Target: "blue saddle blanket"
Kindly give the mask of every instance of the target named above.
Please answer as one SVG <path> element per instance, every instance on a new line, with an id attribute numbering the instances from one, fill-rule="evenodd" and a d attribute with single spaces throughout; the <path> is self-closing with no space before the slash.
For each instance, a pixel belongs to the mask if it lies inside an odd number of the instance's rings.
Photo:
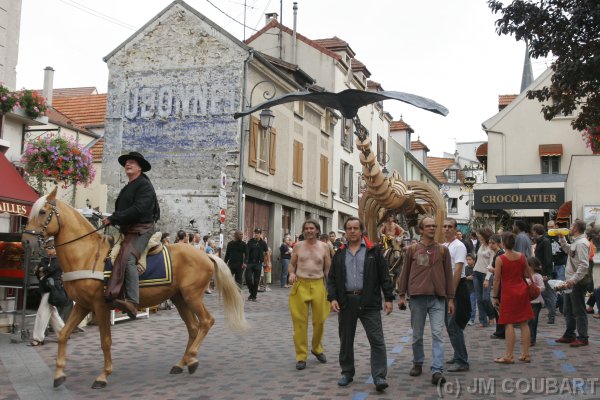
<path id="1" fill-rule="evenodd" d="M 164 246 L 161 252 L 155 255 L 147 256 L 147 266 L 145 272 L 139 276 L 139 287 L 145 287 L 167 285 L 173 283 L 173 277 L 171 259 L 167 246 Z M 112 262 L 110 258 L 105 261 L 104 274 L 104 279 L 106 285 L 112 273 Z"/>

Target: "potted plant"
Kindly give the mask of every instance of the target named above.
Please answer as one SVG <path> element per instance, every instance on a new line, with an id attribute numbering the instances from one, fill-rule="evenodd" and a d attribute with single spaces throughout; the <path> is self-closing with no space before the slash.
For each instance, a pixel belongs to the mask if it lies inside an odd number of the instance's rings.
<path id="1" fill-rule="evenodd" d="M 67 138 L 56 135 L 48 135 L 29 142 L 22 157 L 21 161 L 24 165 L 26 176 L 32 185 L 42 193 L 46 182 L 61 182 L 63 188 L 73 185 L 78 185 L 82 184 L 87 187 L 95 179 L 95 169 L 90 151 L 77 143 Z"/>
<path id="2" fill-rule="evenodd" d="M 23 90 L 20 95 L 18 99 L 18 105 L 25 113 L 25 114 L 34 119 L 35 119 L 45 114 L 47 107 L 45 99 L 34 91 L 30 90 Z"/>
<path id="3" fill-rule="evenodd" d="M 11 111 L 18 102 L 18 97 L 13 93 L 8 90 L 5 86 L 0 84 L 0 113 L 4 114 Z"/>

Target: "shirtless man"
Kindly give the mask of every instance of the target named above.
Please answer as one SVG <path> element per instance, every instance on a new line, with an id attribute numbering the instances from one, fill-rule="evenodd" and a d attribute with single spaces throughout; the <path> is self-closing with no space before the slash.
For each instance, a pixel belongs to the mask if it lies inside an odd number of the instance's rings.
<path id="1" fill-rule="evenodd" d="M 296 369 L 301 370 L 306 369 L 306 361 L 308 353 L 308 324 L 309 304 L 312 309 L 313 337 L 312 335 L 311 353 L 322 363 L 326 363 L 327 359 L 323 351 L 322 340 L 324 332 L 324 324 L 330 309 L 324 280 L 328 273 L 331 262 L 329 245 L 319 240 L 320 232 L 320 225 L 318 221 L 309 219 L 304 222 L 302 227 L 304 240 L 297 242 L 293 249 L 290 263 L 288 268 L 289 274 L 289 282 L 293 284 L 289 298 L 289 306 L 294 329 L 294 340 L 296 356 Z"/>
<path id="2" fill-rule="evenodd" d="M 389 214 L 386 219 L 380 231 L 380 236 L 384 243 L 386 242 L 386 236 L 388 241 L 390 238 L 395 239 L 403 236 L 405 232 L 403 228 L 398 225 L 395 221 L 393 214 Z M 385 247 L 388 248 L 388 246 Z"/>

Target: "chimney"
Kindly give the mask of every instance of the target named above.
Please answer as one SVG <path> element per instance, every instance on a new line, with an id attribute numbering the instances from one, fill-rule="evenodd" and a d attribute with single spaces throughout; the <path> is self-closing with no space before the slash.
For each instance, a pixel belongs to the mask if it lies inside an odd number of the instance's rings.
<path id="1" fill-rule="evenodd" d="M 298 9 L 297 2 L 293 2 L 293 27 L 292 48 L 292 64 L 297 64 L 297 11 Z"/>
<path id="2" fill-rule="evenodd" d="M 46 100 L 47 105 L 50 106 L 52 105 L 53 91 L 53 81 L 54 69 L 48 65 L 44 70 L 44 79 L 43 92 L 43 96 Z"/>
<path id="3" fill-rule="evenodd" d="M 278 13 L 274 12 L 270 12 L 272 13 L 266 13 L 265 16 L 265 25 L 269 24 L 272 21 L 270 20 L 274 20 L 278 21 L 278 17 L 279 17 Z"/>

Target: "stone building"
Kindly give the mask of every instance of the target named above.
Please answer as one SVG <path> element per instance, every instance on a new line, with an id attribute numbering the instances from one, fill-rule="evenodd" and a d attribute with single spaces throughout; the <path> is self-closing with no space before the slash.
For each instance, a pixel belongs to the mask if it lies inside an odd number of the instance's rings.
<path id="1" fill-rule="evenodd" d="M 323 156 L 331 160 L 332 144 L 321 132 L 321 120 L 326 111 L 317 106 L 299 104 L 276 107 L 272 127 L 263 127 L 259 121 L 259 113 L 239 120 L 232 119 L 234 113 L 264 100 L 261 94 L 269 91 L 278 95 L 304 89 L 315 81 L 293 64 L 280 62 L 258 52 L 240 41 L 182 1 L 177 0 L 168 6 L 105 58 L 109 69 L 107 110 L 103 151 L 103 182 L 108 185 L 108 205 L 112 205 L 125 179 L 116 160 L 122 152 L 139 151 L 153 164 L 149 175 L 157 191 L 161 208 L 160 227 L 167 231 L 185 228 L 192 219 L 203 235 L 223 231 L 226 241 L 233 230 L 242 229 L 248 236 L 254 227 L 262 227 L 273 248 L 278 247 L 283 233 L 299 234 L 301 224 L 307 216 L 329 223 L 332 214 L 330 193 L 321 193 L 324 179 L 330 179 L 329 166 L 321 162 Z M 220 209 L 225 209 L 225 225 L 219 226 Z"/>

